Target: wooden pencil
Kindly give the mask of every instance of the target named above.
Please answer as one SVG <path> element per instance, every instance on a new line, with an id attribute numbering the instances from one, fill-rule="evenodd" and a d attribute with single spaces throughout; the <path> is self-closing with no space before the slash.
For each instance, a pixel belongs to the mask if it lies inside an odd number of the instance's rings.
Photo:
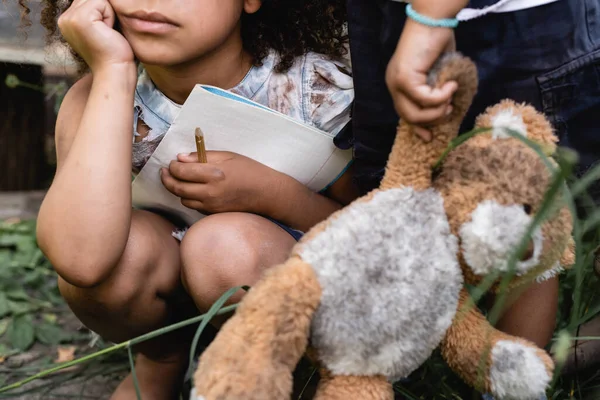
<path id="1" fill-rule="evenodd" d="M 198 126 L 195 130 L 195 139 L 197 151 L 198 162 L 203 163 L 207 163 L 207 159 L 205 146 L 205 142 L 203 133 L 199 127 Z"/>

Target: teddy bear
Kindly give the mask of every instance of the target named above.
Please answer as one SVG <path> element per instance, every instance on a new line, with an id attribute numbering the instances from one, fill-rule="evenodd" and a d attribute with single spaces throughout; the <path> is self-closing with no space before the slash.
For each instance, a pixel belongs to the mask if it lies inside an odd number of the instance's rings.
<path id="1" fill-rule="evenodd" d="M 539 207 L 553 177 L 549 168 L 532 148 L 507 132 L 515 132 L 538 144 L 548 154 L 555 152 L 557 140 L 547 119 L 531 107 L 506 100 L 492 107 L 477 119 L 476 126 L 490 128 L 447 153 L 473 100 L 477 87 L 477 71 L 472 61 L 456 52 L 443 55 L 429 74 L 428 82 L 432 87 L 452 80 L 458 83 L 450 116 L 431 127 L 433 141 L 425 142 L 401 121 L 380 187 L 342 209 L 309 231 L 297 244 L 286 262 L 268 270 L 257 284 L 250 289 L 235 312 L 200 358 L 194 377 L 193 400 L 250 400 L 289 399 L 292 391 L 292 372 L 307 350 L 320 365 L 322 377 L 315 398 L 319 400 L 393 400 L 393 383 L 418 369 L 438 346 L 447 364 L 469 385 L 503 399 L 535 399 L 544 393 L 552 377 L 554 365 L 551 356 L 531 342 L 497 331 L 474 304 L 467 288 L 496 273 L 497 278 L 491 289 L 498 290 L 503 274 L 511 272 L 510 289 L 552 276 L 573 263 L 572 215 L 563 201 L 527 240 L 530 245 L 511 271 L 508 261 Z M 444 154 L 441 168 L 432 168 Z"/>

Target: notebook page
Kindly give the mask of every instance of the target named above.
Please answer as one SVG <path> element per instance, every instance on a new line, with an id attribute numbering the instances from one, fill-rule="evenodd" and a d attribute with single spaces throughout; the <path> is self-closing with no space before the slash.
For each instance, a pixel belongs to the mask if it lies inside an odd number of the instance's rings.
<path id="1" fill-rule="evenodd" d="M 200 127 L 204 133 L 206 149 L 233 152 L 249 157 L 294 178 L 314 191 L 319 191 L 335 180 L 351 161 L 352 154 L 351 150 L 341 150 L 335 147 L 331 136 L 324 132 L 296 121 L 289 117 L 226 91 L 215 88 L 205 88 L 198 85 L 192 92 L 176 119 L 156 150 L 132 184 L 133 204 L 135 208 L 159 209 L 180 218 L 190 225 L 204 216 L 200 213 L 182 206 L 179 198 L 166 190 L 160 181 L 159 172 L 162 167 L 167 167 L 177 154 L 196 151 L 194 133 L 196 127 Z"/>

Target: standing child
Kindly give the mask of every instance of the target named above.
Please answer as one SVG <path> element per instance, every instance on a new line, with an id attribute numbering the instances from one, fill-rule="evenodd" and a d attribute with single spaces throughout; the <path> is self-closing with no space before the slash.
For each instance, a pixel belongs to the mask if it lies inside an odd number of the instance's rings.
<path id="1" fill-rule="evenodd" d="M 353 96 L 352 78 L 342 57 L 345 53 L 344 8 L 341 1 L 313 0 L 301 2 L 245 0 L 78 0 L 62 2 L 47 0 L 42 20 L 52 36 L 56 31 L 56 21 L 65 40 L 91 71 L 71 88 L 61 107 L 56 125 L 57 173 L 42 206 L 38 222 L 38 241 L 59 274 L 59 289 L 80 320 L 107 340 L 119 342 L 161 327 L 206 309 L 230 287 L 253 284 L 265 268 L 283 261 L 301 233 L 331 214 L 352 198 L 352 191 L 344 175 L 323 195 L 314 193 L 293 179 L 243 156 L 222 152 L 208 152 L 208 164 L 199 164 L 194 155 L 180 155 L 160 174 L 166 188 L 181 198 L 182 204 L 210 215 L 188 229 L 181 243 L 173 237 L 174 225 L 167 219 L 146 211 L 131 209 L 131 173 L 140 170 L 156 148 L 196 83 L 207 84 L 230 90 L 327 132 L 333 139 L 349 121 L 349 111 Z M 140 348 L 135 367 L 144 399 L 175 399 L 187 364 L 187 337 L 174 336 L 161 338 Z M 119 386 L 111 399 L 135 399 L 131 375 Z"/>
<path id="2" fill-rule="evenodd" d="M 433 91 L 426 83 L 427 72 L 442 53 L 455 47 L 476 62 L 479 73 L 479 91 L 463 125 L 463 131 L 472 129 L 475 117 L 505 97 L 531 104 L 551 119 L 563 145 L 572 147 L 580 153 L 580 173 L 600 160 L 600 136 L 597 132 L 600 107 L 600 76 L 597 69 L 600 64 L 600 0 L 412 0 L 410 7 L 403 0 L 348 0 L 349 28 L 356 97 L 353 118 L 356 181 L 364 192 L 378 185 L 394 138 L 398 117 L 403 118 L 426 140 L 430 137 L 426 126 L 450 113 L 450 100 L 457 86 L 453 82 Z M 552 279 L 542 284 L 536 284 L 520 295 L 505 313 L 497 327 L 509 333 L 526 338 L 543 347 L 547 345 L 553 334 L 558 302 L 558 279 Z M 599 198 L 598 184 L 593 195 Z"/>

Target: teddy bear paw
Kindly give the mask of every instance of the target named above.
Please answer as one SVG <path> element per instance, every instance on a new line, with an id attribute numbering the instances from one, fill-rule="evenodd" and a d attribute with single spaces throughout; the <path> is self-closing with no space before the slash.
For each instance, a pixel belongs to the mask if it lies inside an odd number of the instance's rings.
<path id="1" fill-rule="evenodd" d="M 497 399 L 510 400 L 535 400 L 544 395 L 547 387 L 551 381 L 554 364 L 552 360 L 546 352 L 531 345 L 515 341 L 505 340 L 496 343 L 491 353 L 491 363 L 489 379 L 491 391 Z"/>

